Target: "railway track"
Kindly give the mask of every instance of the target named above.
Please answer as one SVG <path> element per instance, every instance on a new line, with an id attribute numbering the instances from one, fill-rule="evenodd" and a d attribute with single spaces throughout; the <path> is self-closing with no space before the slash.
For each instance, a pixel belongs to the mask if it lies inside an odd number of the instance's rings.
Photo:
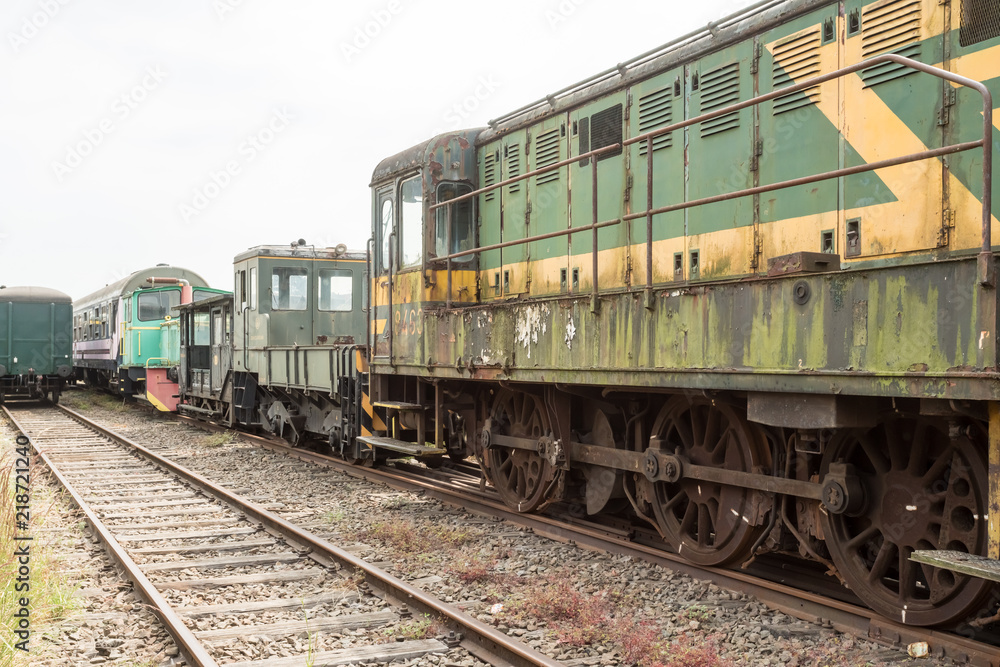
<path id="1" fill-rule="evenodd" d="M 85 515 L 89 525 L 173 637 L 188 665 L 209 666 L 219 664 L 276 667 L 304 664 L 317 666 L 413 658 L 429 653 L 445 653 L 461 648 L 487 664 L 555 666 L 558 662 L 352 555 L 347 551 L 293 525 L 260 506 L 64 407 L 40 406 L 2 408 Z M 449 628 L 444 638 L 392 641 L 394 627 L 405 625 L 414 614 L 427 614 Z M 253 639 L 262 636 L 290 637 L 299 655 L 256 656 Z M 312 640 L 318 633 L 349 632 L 351 645 L 337 650 L 313 651 Z M 246 594 L 243 600 L 225 604 L 202 604 L 203 593 L 223 587 Z M 267 587 L 268 600 L 250 599 L 252 587 Z M 237 651 L 252 660 L 232 660 Z"/>
<path id="2" fill-rule="evenodd" d="M 575 543 L 590 549 L 631 556 L 694 577 L 708 580 L 723 588 L 752 595 L 771 607 L 798 619 L 833 628 L 848 634 L 905 650 L 910 643 L 928 642 L 930 656 L 963 664 L 1000 667 L 1000 646 L 943 630 L 906 626 L 885 618 L 853 601 L 832 597 L 830 592 L 842 593 L 843 589 L 832 580 L 829 587 L 816 586 L 817 573 L 813 567 L 807 571 L 776 559 L 763 560 L 746 571 L 698 566 L 662 549 L 651 530 L 630 525 L 600 523 L 580 518 L 570 510 L 562 511 L 558 504 L 544 515 L 512 512 L 495 493 L 480 488 L 477 479 L 453 468 L 434 470 L 404 464 L 391 468 L 364 468 L 348 464 L 337 458 L 286 445 L 266 437 L 240 434 L 261 447 L 294 458 L 401 489 L 422 492 L 428 497 L 481 514 L 498 517 L 515 524 L 530 528 L 537 534 L 556 540 Z M 213 425 L 184 417 L 176 417 L 181 421 L 209 430 L 225 430 Z"/>

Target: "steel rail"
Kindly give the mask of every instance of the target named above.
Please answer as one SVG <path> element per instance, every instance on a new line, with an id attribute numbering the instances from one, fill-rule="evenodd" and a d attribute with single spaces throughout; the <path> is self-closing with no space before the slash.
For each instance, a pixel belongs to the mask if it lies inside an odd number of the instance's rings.
<path id="1" fill-rule="evenodd" d="M 131 448 L 156 464 L 243 512 L 246 516 L 284 535 L 292 542 L 306 546 L 321 557 L 331 559 L 346 568 L 363 572 L 369 585 L 391 597 L 424 613 L 447 619 L 451 625 L 469 633 L 462 645 L 476 656 L 494 664 L 509 664 L 518 667 L 558 667 L 563 664 L 502 633 L 452 606 L 442 602 L 435 597 L 360 559 L 352 554 L 264 509 L 252 502 L 216 484 L 205 477 L 153 452 L 119 433 L 95 423 L 76 411 L 59 405 L 58 409 L 88 427 Z"/>
<path id="2" fill-rule="evenodd" d="M 326 455 L 291 447 L 265 437 L 240 433 L 242 437 L 270 450 L 301 460 L 337 470 L 359 478 L 382 483 L 395 488 L 423 492 L 428 496 L 475 513 L 498 517 L 531 530 L 541 536 L 593 550 L 628 555 L 695 578 L 707 579 L 721 587 L 751 595 L 790 616 L 814 623 L 830 622 L 838 631 L 899 648 L 914 642 L 927 641 L 931 644 L 932 654 L 974 664 L 1000 667 L 1000 648 L 958 635 L 923 627 L 907 626 L 885 618 L 862 606 L 833 599 L 786 584 L 767 580 L 744 571 L 698 566 L 658 547 L 631 541 L 628 531 L 594 524 L 584 525 L 545 515 L 517 513 L 498 500 L 492 500 L 486 494 L 448 487 L 443 483 L 383 469 L 363 468 Z M 227 430 L 222 427 L 178 415 L 177 420 L 208 430 Z"/>
<path id="3" fill-rule="evenodd" d="M 126 577 L 133 583 L 136 593 L 149 604 L 151 609 L 177 644 L 185 659 L 193 667 L 216 667 L 217 663 L 175 612 L 92 509 L 86 501 L 57 467 L 47 454 L 36 447 L 31 437 L 7 406 L 0 406 L 17 429 L 28 438 L 38 456 L 84 514 L 87 522 L 104 543 L 111 558 L 123 568 Z"/>

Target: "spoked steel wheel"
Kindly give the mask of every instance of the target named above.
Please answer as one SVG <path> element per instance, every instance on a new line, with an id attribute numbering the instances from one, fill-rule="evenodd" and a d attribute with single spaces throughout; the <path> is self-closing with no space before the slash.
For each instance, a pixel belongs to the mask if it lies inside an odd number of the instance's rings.
<path id="1" fill-rule="evenodd" d="M 557 472 L 550 463 L 535 451 L 493 446 L 484 451 L 484 464 L 487 475 L 505 503 L 519 512 L 534 512 L 544 504 Z M 543 399 L 532 394 L 504 389 L 500 391 L 495 398 L 491 413 L 494 429 L 499 434 L 536 440 L 552 433 Z"/>
<path id="2" fill-rule="evenodd" d="M 756 492 L 739 487 L 681 478 L 677 483 L 655 482 L 654 515 L 660 530 L 681 556 L 701 565 L 718 566 L 745 558 L 764 528 L 755 524 L 758 512 L 755 503 L 759 496 Z M 664 448 L 685 458 L 693 464 L 737 471 L 749 472 L 764 465 L 767 459 L 767 449 L 759 429 L 751 425 L 732 408 L 725 405 L 715 405 L 703 398 L 675 397 L 661 409 L 653 428 L 653 434 L 660 436 Z"/>
<path id="3" fill-rule="evenodd" d="M 824 532 L 834 562 L 853 592 L 875 611 L 906 624 L 925 626 L 961 621 L 978 607 L 991 585 L 987 582 L 908 560 L 913 550 L 946 549 L 984 555 L 987 544 L 987 473 L 982 454 L 964 432 L 949 434 L 948 424 L 944 421 L 897 416 L 870 430 L 845 432 L 828 447 L 822 466 L 824 475 L 832 463 L 851 463 L 864 491 L 864 506 L 853 516 L 824 514 Z"/>

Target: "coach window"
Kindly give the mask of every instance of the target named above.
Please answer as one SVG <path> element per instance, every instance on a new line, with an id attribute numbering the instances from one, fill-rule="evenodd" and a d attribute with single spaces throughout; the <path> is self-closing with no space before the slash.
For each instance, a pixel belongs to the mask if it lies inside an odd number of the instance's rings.
<path id="1" fill-rule="evenodd" d="M 272 270 L 271 301 L 271 310 L 294 310 L 303 311 L 307 309 L 308 297 L 308 277 L 306 268 L 278 267 Z"/>
<path id="2" fill-rule="evenodd" d="M 171 309 L 180 304 L 180 290 L 173 289 L 167 291 L 139 293 L 137 304 L 137 320 L 142 321 L 152 321 L 164 319 L 171 314 Z"/>
<path id="3" fill-rule="evenodd" d="M 322 311 L 352 311 L 353 295 L 353 283 L 351 271 L 340 269 L 319 270 L 318 281 L 318 309 Z"/>
<path id="4" fill-rule="evenodd" d="M 474 230 L 473 197 L 451 205 L 451 248 L 446 250 L 448 212 L 446 207 L 436 209 L 435 233 L 435 254 L 439 257 L 473 248 Z M 444 182 L 439 184 L 437 192 L 437 203 L 445 202 L 473 191 L 469 184 Z M 473 260 L 473 254 L 453 259 L 454 262 L 467 262 Z"/>
<path id="5" fill-rule="evenodd" d="M 249 302 L 251 310 L 257 310 L 257 283 L 256 268 L 250 268 L 249 275 Z"/>
<path id="6" fill-rule="evenodd" d="M 421 178 L 419 175 L 402 182 L 400 191 L 401 214 L 401 267 L 405 268 L 421 264 L 422 258 L 422 213 L 423 207 Z"/>

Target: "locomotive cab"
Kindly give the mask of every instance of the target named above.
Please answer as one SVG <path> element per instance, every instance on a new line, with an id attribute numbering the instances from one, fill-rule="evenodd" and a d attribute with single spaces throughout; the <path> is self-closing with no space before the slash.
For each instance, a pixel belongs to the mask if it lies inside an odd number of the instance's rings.
<path id="1" fill-rule="evenodd" d="M 358 348 L 364 343 L 366 295 L 365 287 L 366 255 L 349 251 L 343 245 L 324 249 L 306 245 L 304 241 L 287 246 L 258 246 L 236 256 L 234 263 L 233 350 L 233 421 L 245 426 L 258 427 L 300 444 L 309 436 L 329 439 L 332 445 L 339 448 L 343 430 L 342 380 L 356 377 Z"/>
<path id="2" fill-rule="evenodd" d="M 178 372 L 178 382 L 181 401 L 178 407 L 178 412 L 204 415 L 217 420 L 227 426 L 233 425 L 231 408 L 232 390 L 232 353 L 233 293 L 223 293 L 210 298 L 177 307 L 180 357 Z"/>

